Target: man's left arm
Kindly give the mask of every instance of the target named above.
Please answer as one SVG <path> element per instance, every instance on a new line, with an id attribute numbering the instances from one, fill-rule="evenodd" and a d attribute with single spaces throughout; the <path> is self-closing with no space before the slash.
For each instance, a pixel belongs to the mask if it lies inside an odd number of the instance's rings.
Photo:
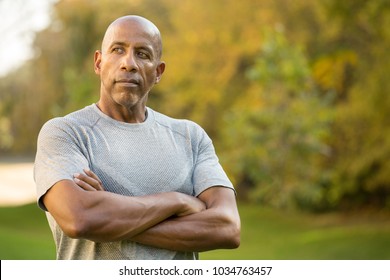
<path id="1" fill-rule="evenodd" d="M 136 236 L 132 238 L 132 241 L 156 247 L 179 251 L 190 251 L 199 252 L 217 249 L 230 249 L 237 248 L 240 243 L 240 219 L 237 207 L 235 194 L 233 190 L 225 187 L 216 186 L 206 189 L 197 197 L 206 204 L 206 210 L 198 213 L 180 217 L 171 218 L 160 223 L 148 229 Z"/>

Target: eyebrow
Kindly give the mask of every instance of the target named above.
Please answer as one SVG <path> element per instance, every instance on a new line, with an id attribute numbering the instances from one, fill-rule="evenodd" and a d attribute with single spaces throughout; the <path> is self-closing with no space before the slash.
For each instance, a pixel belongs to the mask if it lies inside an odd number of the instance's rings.
<path id="1" fill-rule="evenodd" d="M 119 46 L 117 45 L 121 46 L 125 46 L 129 45 L 125 43 L 120 41 L 116 41 L 112 42 L 109 46 L 108 49 L 110 49 L 114 46 Z"/>
<path id="2" fill-rule="evenodd" d="M 155 53 L 154 48 L 148 45 L 144 44 L 141 44 L 143 45 L 135 48 L 139 49 L 143 49 L 149 52 L 154 55 L 155 55 Z M 110 44 L 108 49 L 110 49 L 114 46 L 120 46 L 127 47 L 129 44 L 126 43 L 121 41 L 115 41 Z"/>

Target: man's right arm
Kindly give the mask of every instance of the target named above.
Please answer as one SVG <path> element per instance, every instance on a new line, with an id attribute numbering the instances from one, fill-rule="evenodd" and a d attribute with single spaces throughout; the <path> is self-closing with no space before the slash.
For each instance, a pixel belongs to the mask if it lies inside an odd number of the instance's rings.
<path id="1" fill-rule="evenodd" d="M 131 197 L 103 191 L 85 191 L 70 180 L 63 180 L 58 182 L 48 190 L 48 192 L 43 196 L 42 201 L 47 209 L 54 218 L 65 234 L 72 238 L 83 238 L 99 242 L 107 242 L 128 239 L 163 221 L 172 216 L 182 216 L 200 212 L 205 209 L 204 203 L 194 197 L 180 193 L 174 192 L 163 193 L 138 197 Z"/>

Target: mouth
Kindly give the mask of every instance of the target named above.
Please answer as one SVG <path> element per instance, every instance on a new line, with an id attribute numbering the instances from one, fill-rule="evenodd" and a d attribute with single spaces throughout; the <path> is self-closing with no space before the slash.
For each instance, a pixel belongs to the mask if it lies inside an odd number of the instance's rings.
<path id="1" fill-rule="evenodd" d="M 132 87 L 137 86 L 139 85 L 139 81 L 136 79 L 117 79 L 119 80 L 115 80 L 115 83 L 123 86 Z"/>

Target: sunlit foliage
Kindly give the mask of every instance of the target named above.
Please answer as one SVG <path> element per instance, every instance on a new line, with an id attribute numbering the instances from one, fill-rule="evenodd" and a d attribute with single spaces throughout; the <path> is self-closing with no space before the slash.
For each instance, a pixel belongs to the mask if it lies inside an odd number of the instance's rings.
<path id="1" fill-rule="evenodd" d="M 360 1 L 352 0 L 343 1 L 329 0 L 314 1 L 296 0 L 243 1 L 227 0 L 200 1 L 150 0 L 127 1 L 123 0 L 62 0 L 55 5 L 52 22 L 47 29 L 37 34 L 34 45 L 36 56 L 19 69 L 0 80 L 0 154 L 34 153 L 37 134 L 42 124 L 50 118 L 63 115 L 97 101 L 99 94 L 99 80 L 93 71 L 93 52 L 98 49 L 105 29 L 113 19 L 126 14 L 139 14 L 152 20 L 162 30 L 164 46 L 163 59 L 168 65 L 160 84 L 152 90 L 149 105 L 159 111 L 177 118 L 189 118 L 201 124 L 212 137 L 221 161 L 235 184 L 240 198 L 252 200 L 277 207 L 298 207 L 315 210 L 356 208 L 361 207 L 390 208 L 390 100 L 389 93 L 390 51 L 390 2 L 385 0 Z"/>

